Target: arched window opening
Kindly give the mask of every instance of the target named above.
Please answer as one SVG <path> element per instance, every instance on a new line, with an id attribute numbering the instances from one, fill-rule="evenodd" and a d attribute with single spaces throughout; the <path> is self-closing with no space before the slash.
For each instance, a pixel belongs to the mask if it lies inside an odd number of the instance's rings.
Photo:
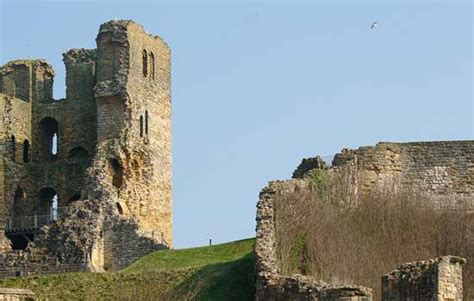
<path id="1" fill-rule="evenodd" d="M 14 161 L 15 161 L 16 149 L 16 139 L 14 135 L 13 136 L 12 134 L 10 143 L 11 145 L 11 156 Z"/>
<path id="2" fill-rule="evenodd" d="M 117 188 L 121 188 L 123 180 L 123 171 L 121 166 L 118 160 L 116 159 L 110 159 L 109 162 L 112 172 L 112 184 Z"/>
<path id="3" fill-rule="evenodd" d="M 23 162 L 28 164 L 29 160 L 30 144 L 28 140 L 26 139 L 25 138 L 23 145 Z"/>
<path id="4" fill-rule="evenodd" d="M 140 118 L 140 137 L 143 137 L 143 122 L 144 124 L 143 119 L 143 115 L 141 115 Z"/>
<path id="5" fill-rule="evenodd" d="M 89 158 L 89 154 L 87 150 L 83 147 L 77 146 L 79 147 L 75 147 L 69 151 L 68 156 L 68 158 L 73 159 L 85 159 Z"/>
<path id="6" fill-rule="evenodd" d="M 143 76 L 146 77 L 147 77 L 148 73 L 148 56 L 146 51 L 144 48 L 142 55 L 142 68 Z"/>
<path id="7" fill-rule="evenodd" d="M 44 188 L 40 190 L 39 196 L 39 200 L 37 204 L 36 211 L 38 226 L 40 227 L 52 221 L 57 220 L 58 216 L 58 205 L 59 201 L 58 196 L 56 192 L 53 188 Z"/>
<path id="8" fill-rule="evenodd" d="M 59 142 L 58 129 L 58 123 L 55 119 L 50 117 L 45 117 L 47 118 L 42 119 L 40 123 L 40 155 L 42 159 L 47 159 L 52 160 L 56 159 L 58 151 Z"/>
<path id="9" fill-rule="evenodd" d="M 121 203 L 116 202 L 117 209 L 120 215 L 123 215 L 123 209 L 121 205 L 119 204 Z"/>
<path id="10" fill-rule="evenodd" d="M 151 77 L 154 81 L 155 77 L 155 58 L 153 52 L 150 52 L 150 71 Z"/>
<path id="11" fill-rule="evenodd" d="M 149 129 L 148 131 L 149 121 L 149 117 L 147 109 L 145 112 L 145 135 L 148 135 Z"/>

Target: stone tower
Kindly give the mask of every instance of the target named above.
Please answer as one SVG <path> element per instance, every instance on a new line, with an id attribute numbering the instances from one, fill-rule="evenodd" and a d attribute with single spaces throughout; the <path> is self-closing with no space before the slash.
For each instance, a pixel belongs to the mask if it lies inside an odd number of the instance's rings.
<path id="1" fill-rule="evenodd" d="M 0 67 L 0 133 L 3 139 L 0 145 L 0 215 L 3 221 L 0 233 L 0 242 L 5 254 L 28 248 L 33 254 L 38 248 L 61 257 L 61 261 L 79 263 L 79 269 L 86 267 L 93 270 L 116 269 L 125 266 L 138 257 L 156 249 L 172 246 L 171 87 L 170 49 L 161 38 L 146 33 L 142 26 L 127 20 L 102 23 L 96 40 L 98 49 L 71 49 L 63 55 L 66 71 L 66 98 L 57 100 L 52 98 L 53 68 L 43 60 L 17 60 Z M 0 264 L 0 272 L 7 267 Z"/>
<path id="2" fill-rule="evenodd" d="M 171 165 L 171 102 L 170 51 L 163 39 L 145 33 L 141 26 L 131 21 L 112 21 L 101 25 L 97 40 L 97 50 L 95 99 L 97 106 L 97 133 L 98 149 L 102 150 L 105 146 L 112 147 L 117 153 L 104 153 L 102 157 L 108 157 L 108 164 L 113 176 L 112 182 L 119 192 L 119 201 L 116 205 L 119 212 L 124 215 L 135 218 L 144 230 L 149 231 L 160 230 L 168 242 L 172 242 Z M 120 147 L 116 148 L 116 141 L 122 142 Z"/>

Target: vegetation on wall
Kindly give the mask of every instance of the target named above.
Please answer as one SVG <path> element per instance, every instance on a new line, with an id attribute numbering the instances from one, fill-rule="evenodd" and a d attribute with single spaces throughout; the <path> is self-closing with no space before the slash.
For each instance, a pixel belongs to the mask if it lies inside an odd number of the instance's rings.
<path id="1" fill-rule="evenodd" d="M 323 198 L 326 195 L 328 187 L 328 171 L 325 169 L 312 169 L 306 173 L 304 177 L 310 180 L 314 187 L 316 193 L 319 198 Z"/>
<path id="2" fill-rule="evenodd" d="M 305 272 L 317 279 L 343 284 L 360 285 L 373 288 L 374 300 L 380 300 L 381 284 L 381 276 L 395 269 L 402 263 L 438 257 L 444 255 L 455 255 L 467 258 L 468 263 L 464 267 L 464 290 L 465 300 L 474 300 L 474 273 L 474 213 L 455 207 L 441 210 L 439 205 L 445 202 L 453 204 L 453 200 L 447 199 L 435 201 L 429 197 L 412 191 L 402 191 L 388 188 L 361 196 L 354 203 L 354 195 L 349 186 L 337 181 L 332 181 L 328 186 L 329 195 L 321 197 L 312 189 L 300 189 L 293 191 L 282 191 L 275 204 L 277 213 L 276 220 L 279 264 L 283 274 L 290 275 L 299 272 L 294 260 L 295 250 L 301 249 L 301 237 L 304 237 L 305 255 Z"/>
<path id="3" fill-rule="evenodd" d="M 308 271 L 307 247 L 305 235 L 300 234 L 295 237 L 294 241 L 291 246 L 289 264 L 289 268 L 292 272 L 301 274 L 306 275 Z"/>

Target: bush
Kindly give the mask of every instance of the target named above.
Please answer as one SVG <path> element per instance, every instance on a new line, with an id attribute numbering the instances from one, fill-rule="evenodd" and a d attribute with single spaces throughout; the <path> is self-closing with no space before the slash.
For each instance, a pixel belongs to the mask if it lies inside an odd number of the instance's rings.
<path id="1" fill-rule="evenodd" d="M 474 280 L 474 214 L 466 210 L 462 210 L 452 206 L 448 209 L 440 209 L 440 199 L 435 201 L 430 197 L 414 191 L 389 189 L 376 191 L 356 198 L 349 185 L 341 185 L 342 181 L 332 181 L 328 188 L 328 194 L 322 198 L 314 188 L 297 189 L 293 191 L 282 191 L 275 205 L 277 210 L 276 221 L 279 260 L 282 272 L 288 275 L 299 272 L 294 263 L 294 251 L 300 244 L 300 237 L 304 237 L 305 259 L 305 271 L 313 277 L 330 282 L 361 285 L 373 288 L 374 300 L 380 300 L 381 284 L 381 276 L 395 269 L 402 263 L 438 257 L 444 255 L 455 255 L 467 258 L 468 262 L 464 269 L 464 300 L 474 300 L 474 288 L 470 287 Z M 447 197 L 441 203 L 457 204 L 453 198 Z"/>
<path id="2" fill-rule="evenodd" d="M 328 171 L 324 169 L 312 169 L 305 174 L 305 178 L 309 179 L 314 186 L 315 191 L 317 195 L 319 198 L 323 198 L 326 196 L 328 183 Z"/>

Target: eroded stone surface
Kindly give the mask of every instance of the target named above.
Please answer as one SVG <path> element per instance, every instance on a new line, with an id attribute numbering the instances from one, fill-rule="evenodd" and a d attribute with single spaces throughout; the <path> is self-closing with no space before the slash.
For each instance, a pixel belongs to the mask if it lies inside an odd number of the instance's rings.
<path id="1" fill-rule="evenodd" d="M 36 300 L 35 295 L 32 291 L 28 289 L 8 288 L 0 288 L 0 301 L 31 301 Z"/>
<path id="2" fill-rule="evenodd" d="M 99 271 L 124 267 L 139 257 L 154 250 L 172 246 L 171 115 L 171 81 L 170 50 L 161 38 L 146 33 L 140 25 L 128 20 L 118 20 L 101 24 L 97 38 L 97 49 L 70 49 L 63 56 L 66 67 L 66 99 L 52 100 L 53 68 L 42 60 L 17 60 L 0 67 L 0 132 L 3 138 L 0 148 L 0 215 L 3 221 L 0 233 L 0 276 L 70 270 L 90 270 Z M 4 232 L 11 230 L 13 217 L 51 216 L 51 198 L 56 193 L 61 216 L 58 221 L 44 225 L 26 250 L 11 250 L 10 241 Z M 53 133 L 57 138 L 57 152 L 53 151 Z"/>
<path id="3" fill-rule="evenodd" d="M 463 290 L 462 267 L 466 262 L 464 258 L 453 256 L 445 256 L 434 259 L 403 264 L 397 269 L 382 277 L 382 301 L 427 300 L 442 300 L 463 301 Z"/>
<path id="4" fill-rule="evenodd" d="M 446 141 L 428 142 L 396 143 L 382 142 L 372 147 L 364 147 L 354 150 L 344 149 L 334 157 L 332 170 L 336 172 L 342 167 L 350 166 L 356 174 L 353 185 L 358 186 L 361 191 L 365 191 L 376 188 L 377 186 L 390 185 L 397 187 L 410 187 L 436 195 L 456 194 L 460 196 L 472 196 L 474 192 L 474 141 Z"/>

